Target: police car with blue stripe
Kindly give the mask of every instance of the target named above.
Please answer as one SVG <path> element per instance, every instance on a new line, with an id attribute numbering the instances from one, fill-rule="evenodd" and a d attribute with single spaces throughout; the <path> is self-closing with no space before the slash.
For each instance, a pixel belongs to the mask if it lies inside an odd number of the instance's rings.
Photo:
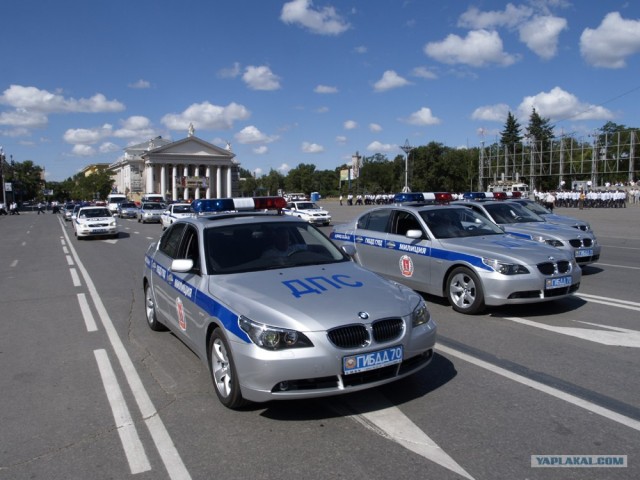
<path id="1" fill-rule="evenodd" d="M 179 219 L 193 216 L 194 214 L 190 203 L 174 203 L 167 206 L 160 218 L 162 229 L 163 231 L 169 226 Z"/>
<path id="2" fill-rule="evenodd" d="M 281 213 L 287 202 L 281 197 L 252 198 L 195 200 L 192 205 L 195 216 L 178 220 L 167 228 L 159 241 L 150 245 L 145 256 L 143 280 L 147 324 L 154 331 L 169 329 L 196 353 L 209 368 L 218 399 L 227 407 L 236 409 L 248 401 L 261 402 L 273 400 L 320 397 L 351 392 L 386 384 L 419 371 L 431 362 L 436 336 L 436 326 L 422 297 L 406 286 L 386 280 L 349 260 L 353 248 L 339 249 L 315 225 Z"/>
<path id="3" fill-rule="evenodd" d="M 601 247 L 592 231 L 586 231 L 566 225 L 549 221 L 527 208 L 513 201 L 500 199 L 496 200 L 488 200 L 479 195 L 469 197 L 454 203 L 463 205 L 488 218 L 513 236 L 532 240 L 552 246 L 570 253 L 580 266 L 586 266 L 599 260 L 601 252 Z"/>
<path id="4" fill-rule="evenodd" d="M 485 217 L 464 206 L 450 204 L 452 197 L 447 193 L 432 194 L 426 201 L 423 193 L 404 193 L 397 196 L 394 203 L 369 210 L 349 223 L 334 226 L 330 238 L 339 245 L 354 248 L 354 261 L 362 266 L 421 292 L 447 298 L 453 309 L 461 313 L 472 314 L 480 312 L 487 306 L 544 302 L 563 298 L 578 290 L 581 278 L 581 270 L 570 253 L 533 241 L 512 237 Z"/>

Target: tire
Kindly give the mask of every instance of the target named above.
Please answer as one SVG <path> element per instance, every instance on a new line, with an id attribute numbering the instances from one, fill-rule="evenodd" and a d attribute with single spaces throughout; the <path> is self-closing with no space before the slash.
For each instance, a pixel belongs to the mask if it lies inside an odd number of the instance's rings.
<path id="1" fill-rule="evenodd" d="M 139 218 L 137 219 L 138 223 L 141 223 L 141 219 Z"/>
<path id="2" fill-rule="evenodd" d="M 241 395 L 237 373 L 231 352 L 227 341 L 220 328 L 216 328 L 212 334 L 209 343 L 209 354 L 211 375 L 217 397 L 224 406 L 231 409 L 236 409 L 241 407 L 247 403 Z"/>
<path id="3" fill-rule="evenodd" d="M 147 283 L 145 286 L 145 315 L 149 328 L 154 331 L 166 331 L 167 329 L 163 324 L 158 321 L 155 309 L 155 302 L 152 294 L 150 285 Z"/>
<path id="4" fill-rule="evenodd" d="M 484 295 L 482 285 L 474 272 L 465 267 L 457 267 L 449 274 L 446 284 L 446 295 L 450 304 L 455 311 L 465 314 L 475 314 L 484 310 Z"/>

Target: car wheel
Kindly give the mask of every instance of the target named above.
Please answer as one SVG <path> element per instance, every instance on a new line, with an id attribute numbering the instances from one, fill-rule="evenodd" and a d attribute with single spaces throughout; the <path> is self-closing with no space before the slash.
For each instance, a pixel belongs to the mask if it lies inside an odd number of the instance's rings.
<path id="1" fill-rule="evenodd" d="M 210 346 L 210 365 L 212 378 L 216 393 L 219 400 L 223 405 L 231 409 L 235 409 L 247 404 L 240 393 L 239 383 L 232 355 L 227 342 L 219 328 L 212 332 L 209 344 Z"/>
<path id="2" fill-rule="evenodd" d="M 484 309 L 484 295 L 482 286 L 476 274 L 467 268 L 463 267 L 458 267 L 453 270 L 448 277 L 447 282 L 447 296 L 450 304 L 455 311 L 466 314 L 474 314 L 479 312 Z"/>
<path id="3" fill-rule="evenodd" d="M 155 308 L 155 304 L 152 293 L 150 285 L 146 283 L 145 288 L 145 314 L 147 321 L 148 325 L 152 331 L 164 331 L 168 329 L 165 326 L 157 320 Z"/>
<path id="4" fill-rule="evenodd" d="M 137 220 L 139 224 L 141 221 L 141 219 L 139 218 Z"/>

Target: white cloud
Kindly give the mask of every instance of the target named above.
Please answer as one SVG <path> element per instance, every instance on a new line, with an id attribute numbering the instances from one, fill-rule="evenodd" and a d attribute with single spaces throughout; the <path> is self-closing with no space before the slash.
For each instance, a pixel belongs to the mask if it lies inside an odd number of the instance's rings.
<path id="1" fill-rule="evenodd" d="M 122 150 L 121 149 L 121 147 L 111 142 L 105 142 L 100 145 L 98 151 L 102 154 L 107 153 L 111 153 Z"/>
<path id="2" fill-rule="evenodd" d="M 313 9 L 313 2 L 310 0 L 294 0 L 284 4 L 281 13 L 280 19 L 285 23 L 290 24 L 294 24 L 307 29 L 313 33 L 324 35 L 338 35 L 348 30 L 350 26 L 336 11 L 333 7 L 325 7 L 321 9 Z"/>
<path id="3" fill-rule="evenodd" d="M 315 87 L 314 91 L 315 93 L 324 94 L 330 94 L 337 93 L 338 91 L 337 87 L 323 85 L 319 85 Z"/>
<path id="4" fill-rule="evenodd" d="M 567 20 L 563 18 L 550 16 L 540 16 L 535 18 L 521 26 L 519 30 L 520 34 L 520 40 L 526 44 L 531 50 L 543 59 L 550 59 L 556 55 L 560 33 L 567 28 Z"/>
<path id="5" fill-rule="evenodd" d="M 527 19 L 533 14 L 533 10 L 529 7 L 523 6 L 515 6 L 510 3 L 506 6 L 504 11 L 492 11 L 482 12 L 476 7 L 469 7 L 468 10 L 461 15 L 458 21 L 458 27 L 467 28 L 475 30 L 480 29 L 492 29 L 498 27 L 504 27 L 513 28 Z"/>
<path id="6" fill-rule="evenodd" d="M 20 128 L 44 128 L 48 123 L 48 118 L 44 113 L 28 111 L 22 108 L 19 108 L 10 112 L 0 112 L 0 125 L 6 125 Z"/>
<path id="7" fill-rule="evenodd" d="M 269 91 L 273 90 L 277 90 L 281 88 L 280 83 L 280 78 L 272 72 L 270 68 L 266 66 L 247 66 L 242 77 L 243 80 L 248 87 L 253 90 L 265 90 Z"/>
<path id="8" fill-rule="evenodd" d="M 384 144 L 378 141 L 373 141 L 366 147 L 367 151 L 378 153 L 386 153 L 398 150 L 398 146 L 393 144 Z"/>
<path id="9" fill-rule="evenodd" d="M 268 153 L 269 150 L 267 146 L 263 145 L 252 149 L 253 153 L 254 153 L 258 155 L 263 155 L 267 153 Z"/>
<path id="10" fill-rule="evenodd" d="M 94 144 L 107 137 L 111 136 L 112 132 L 112 126 L 106 123 L 104 126 L 91 129 L 69 129 L 64 133 L 63 138 L 67 143 L 78 145 L 87 145 Z"/>
<path id="11" fill-rule="evenodd" d="M 368 50 L 366 46 L 358 46 L 354 48 L 354 52 L 358 54 L 363 54 L 367 53 Z"/>
<path id="12" fill-rule="evenodd" d="M 517 60 L 516 56 L 508 54 L 503 51 L 503 44 L 501 39 L 497 32 L 484 30 L 475 30 L 468 33 L 466 38 L 462 38 L 456 35 L 450 34 L 442 42 L 430 42 L 425 45 L 424 50 L 425 54 L 434 59 L 447 64 L 464 64 L 476 67 L 481 67 L 490 64 L 496 64 L 506 66 L 513 64 Z"/>
<path id="13" fill-rule="evenodd" d="M 586 28 L 580 38 L 580 45 L 581 53 L 587 63 L 595 67 L 612 68 L 622 68 L 626 66 L 626 58 L 640 52 L 640 20 L 627 20 L 622 18 L 618 12 L 611 12 L 605 16 L 598 28 L 594 29 Z"/>
<path id="14" fill-rule="evenodd" d="M 502 104 L 482 106 L 475 109 L 471 116 L 472 120 L 478 120 L 500 122 L 505 122 L 507 117 L 510 110 L 509 105 L 500 103 Z"/>
<path id="15" fill-rule="evenodd" d="M 325 152 L 324 151 L 324 147 L 318 144 L 314 143 L 307 142 L 303 142 L 301 148 L 304 153 L 312 153 L 312 154 Z"/>
<path id="16" fill-rule="evenodd" d="M 388 70 L 383 73 L 383 77 L 374 84 L 374 91 L 385 91 L 390 89 L 402 87 L 410 84 L 410 82 L 398 75 L 394 70 Z"/>
<path id="17" fill-rule="evenodd" d="M 133 83 L 129 84 L 129 88 L 136 89 L 147 89 L 151 86 L 149 81 L 143 79 L 139 79 L 139 80 Z"/>
<path id="18" fill-rule="evenodd" d="M 340 135 L 336 137 L 336 143 L 341 144 L 341 145 L 346 144 L 347 140 L 347 137 L 345 136 Z"/>
<path id="19" fill-rule="evenodd" d="M 97 153 L 96 152 L 94 148 L 87 145 L 77 144 L 75 145 L 74 145 L 72 149 L 72 153 L 77 156 L 88 157 L 93 156 Z"/>
<path id="20" fill-rule="evenodd" d="M 434 72 L 426 68 L 427 67 L 422 67 L 417 67 L 412 70 L 412 75 L 416 77 L 427 79 L 437 79 L 438 77 Z"/>
<path id="21" fill-rule="evenodd" d="M 346 120 L 343 125 L 344 129 L 349 130 L 356 129 L 358 125 L 357 122 L 356 122 L 352 120 Z"/>
<path id="22" fill-rule="evenodd" d="M 529 96 L 525 97 L 518 108 L 518 117 L 528 119 L 532 112 L 533 107 L 543 117 L 556 121 L 569 119 L 580 120 L 608 120 L 613 118 L 613 114 L 605 108 L 600 106 L 580 102 L 576 96 L 566 91 L 559 87 L 554 87 L 550 92 L 541 92 L 533 96 Z"/>
<path id="23" fill-rule="evenodd" d="M 266 143 L 272 142 L 278 138 L 276 137 L 271 137 L 261 132 L 259 129 L 252 125 L 251 125 L 244 128 L 233 137 L 241 144 Z"/>
<path id="24" fill-rule="evenodd" d="M 219 78 L 235 78 L 239 76 L 241 72 L 240 62 L 235 62 L 231 67 L 220 69 L 217 74 Z"/>
<path id="25" fill-rule="evenodd" d="M 291 168 L 288 164 L 284 163 L 283 163 L 275 170 L 279 171 L 282 174 L 286 175 L 287 173 Z"/>
<path id="26" fill-rule="evenodd" d="M 407 123 L 420 126 L 433 125 L 441 123 L 441 120 L 434 116 L 433 115 L 431 109 L 426 107 L 422 107 L 421 109 L 413 113 L 407 118 L 401 120 Z"/>
<path id="27" fill-rule="evenodd" d="M 61 95 L 52 93 L 33 87 L 26 87 L 18 85 L 12 85 L 5 90 L 0 98 L 0 104 L 3 104 L 36 112 L 51 113 L 66 113 L 70 112 L 91 113 L 116 112 L 124 110 L 125 106 L 121 103 L 115 100 L 107 100 L 103 94 L 96 94 L 89 98 L 73 99 L 75 98 L 66 98 Z"/>
<path id="28" fill-rule="evenodd" d="M 382 127 L 378 124 L 374 123 L 370 123 L 369 126 L 369 130 L 372 132 L 376 133 L 382 131 Z"/>
<path id="29" fill-rule="evenodd" d="M 251 113 L 242 105 L 233 102 L 226 106 L 220 106 L 214 105 L 208 102 L 204 102 L 199 104 L 193 104 L 180 114 L 168 114 L 162 117 L 161 121 L 167 128 L 175 130 L 182 130 L 187 131 L 191 122 L 196 129 L 229 129 L 233 127 L 234 122 L 248 119 Z"/>

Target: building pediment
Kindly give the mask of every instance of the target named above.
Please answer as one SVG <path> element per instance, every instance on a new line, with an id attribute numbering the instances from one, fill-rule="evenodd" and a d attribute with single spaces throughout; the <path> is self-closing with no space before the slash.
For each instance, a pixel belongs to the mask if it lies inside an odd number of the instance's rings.
<path id="1" fill-rule="evenodd" d="M 200 157 L 208 159 L 230 160 L 234 158 L 235 154 L 228 150 L 221 148 L 194 136 L 192 136 L 164 145 L 158 147 L 142 154 L 143 158 L 157 159 L 175 156 L 186 157 Z"/>

